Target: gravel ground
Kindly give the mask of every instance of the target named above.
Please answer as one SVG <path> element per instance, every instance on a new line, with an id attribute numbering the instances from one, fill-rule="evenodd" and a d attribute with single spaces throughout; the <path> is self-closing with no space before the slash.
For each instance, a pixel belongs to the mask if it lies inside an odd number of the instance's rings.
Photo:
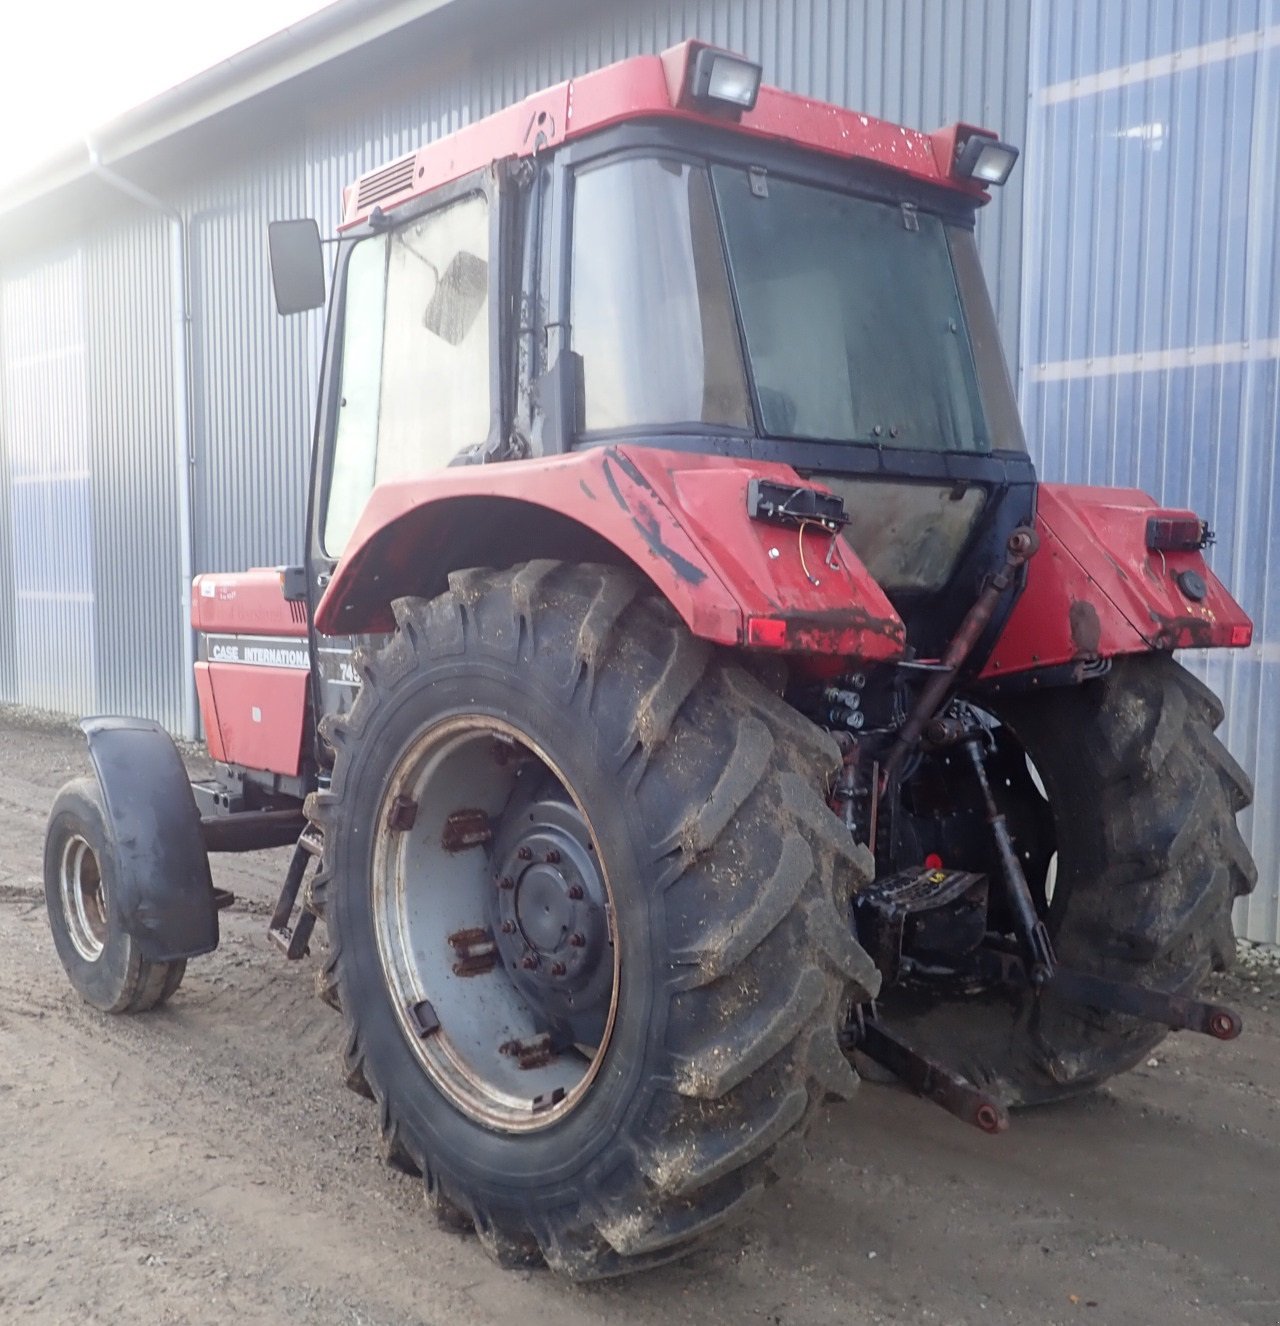
<path id="1" fill-rule="evenodd" d="M 469 1326 L 518 1320 L 525 1326 L 674 1323 L 929 1323 L 1278 1324 L 1280 1319 L 1280 957 L 1252 947 L 1219 991 L 1244 1011 L 1246 1034 L 1226 1046 L 1188 1035 L 1172 1037 L 1145 1065 L 1090 1098 L 1016 1117 L 1010 1133 L 991 1140 L 894 1087 L 866 1085 L 853 1103 L 832 1108 L 811 1141 L 812 1164 L 797 1181 L 772 1189 L 744 1229 L 680 1266 L 604 1286 L 572 1288 L 543 1273 L 500 1272 L 471 1239 L 439 1231 L 424 1214 L 416 1183 L 380 1165 L 369 1106 L 340 1085 L 338 1018 L 312 995 L 313 959 L 291 967 L 266 942 L 264 917 L 284 873 L 280 852 L 219 859 L 214 874 L 240 900 L 224 917 L 221 949 L 194 964 L 169 1008 L 139 1019 L 101 1017 L 73 996 L 53 955 L 38 878 L 44 819 L 57 786 L 87 768 L 82 739 L 66 725 L 8 709 L 0 720 L 0 1321 L 47 1323 L 348 1323 L 352 1326 Z"/>

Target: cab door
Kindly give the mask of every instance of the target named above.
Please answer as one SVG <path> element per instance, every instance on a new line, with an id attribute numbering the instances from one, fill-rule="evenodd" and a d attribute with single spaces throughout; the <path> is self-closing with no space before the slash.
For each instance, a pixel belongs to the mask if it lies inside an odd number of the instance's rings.
<path id="1" fill-rule="evenodd" d="M 502 296 L 503 199 L 496 170 L 479 172 L 344 240 L 337 260 L 319 408 L 308 516 L 307 597 L 311 619 L 377 485 L 425 475 L 452 465 L 479 463 L 501 452 L 509 415 L 502 387 L 503 344 L 510 343 Z M 317 719 L 349 710 L 361 685 L 353 654 L 362 643 L 376 648 L 381 639 L 321 636 L 312 629 L 313 699 Z M 430 583 L 430 568 L 423 567 L 424 593 Z"/>

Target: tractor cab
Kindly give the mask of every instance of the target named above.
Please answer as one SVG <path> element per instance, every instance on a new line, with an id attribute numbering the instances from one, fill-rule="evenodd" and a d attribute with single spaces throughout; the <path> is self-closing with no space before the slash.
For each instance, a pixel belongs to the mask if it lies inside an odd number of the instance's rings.
<path id="1" fill-rule="evenodd" d="M 448 467 L 541 458 L 621 444 L 778 463 L 836 497 L 845 538 L 904 622 L 907 649 L 936 658 L 1015 527 L 1034 518 L 1034 480 L 973 238 L 975 212 L 1010 174 L 1018 152 L 985 131 L 962 125 L 930 136 L 760 86 L 759 67 L 694 41 L 659 56 L 635 59 L 537 96 L 495 117 L 363 177 L 348 190 L 333 278 L 332 311 L 314 479 L 309 589 L 316 610 L 376 485 L 421 479 Z M 273 236 L 280 307 L 299 307 L 288 280 L 318 292 L 319 245 L 289 222 Z M 493 529 L 469 531 L 489 562 L 503 557 Z M 347 688 L 336 684 L 320 704 L 342 706 Z M 310 264 L 297 262 L 298 238 L 314 252 Z"/>

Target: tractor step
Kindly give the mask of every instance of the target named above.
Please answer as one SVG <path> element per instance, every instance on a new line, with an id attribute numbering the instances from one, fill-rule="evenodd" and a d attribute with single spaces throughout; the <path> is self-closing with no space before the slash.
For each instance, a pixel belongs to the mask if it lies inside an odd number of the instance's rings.
<path id="1" fill-rule="evenodd" d="M 315 912 L 305 907 L 301 910 L 296 922 L 292 920 L 294 911 L 306 871 L 313 857 L 318 859 L 323 852 L 323 840 L 310 825 L 298 838 L 282 889 L 270 922 L 268 933 L 269 940 L 292 962 L 309 954 L 309 942 L 317 918 Z"/>

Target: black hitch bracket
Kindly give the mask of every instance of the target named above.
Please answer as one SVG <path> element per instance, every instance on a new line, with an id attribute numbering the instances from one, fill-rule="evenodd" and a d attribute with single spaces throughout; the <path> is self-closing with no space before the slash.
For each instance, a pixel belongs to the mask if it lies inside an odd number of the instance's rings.
<path id="1" fill-rule="evenodd" d="M 1230 1007 L 1114 981 L 1058 965 L 1043 988 L 1070 1002 L 1165 1025 L 1172 1030 L 1190 1030 L 1222 1040 L 1236 1039 L 1243 1029 L 1243 1021 L 1239 1013 Z"/>
<path id="2" fill-rule="evenodd" d="M 915 1093 L 934 1102 L 959 1119 L 989 1134 L 997 1134 L 1008 1129 L 1009 1117 L 1005 1105 L 963 1077 L 917 1051 L 884 1027 L 875 1017 L 863 1015 L 849 1030 L 845 1042 L 891 1072 Z"/>

